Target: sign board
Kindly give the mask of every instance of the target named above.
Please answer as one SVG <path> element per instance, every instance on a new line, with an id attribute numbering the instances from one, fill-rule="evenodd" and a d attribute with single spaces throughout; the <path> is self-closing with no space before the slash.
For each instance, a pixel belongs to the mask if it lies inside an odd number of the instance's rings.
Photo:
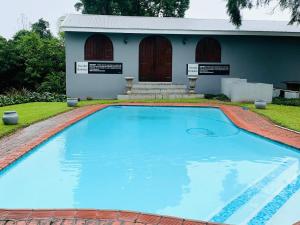
<path id="1" fill-rule="evenodd" d="M 220 64 L 199 64 L 199 75 L 230 75 L 230 65 Z"/>
<path id="2" fill-rule="evenodd" d="M 122 63 L 111 63 L 89 62 L 89 67 L 88 72 L 91 74 L 122 74 L 123 72 L 123 67 Z"/>
<path id="3" fill-rule="evenodd" d="M 97 62 L 76 62 L 75 65 L 75 73 L 78 74 L 122 74 L 123 72 L 123 64 L 121 63 L 117 63 Z"/>
<path id="4" fill-rule="evenodd" d="M 187 75 L 196 75 L 196 76 L 198 75 L 198 71 L 199 69 L 198 64 L 187 64 Z"/>
<path id="5" fill-rule="evenodd" d="M 88 74 L 88 62 L 79 62 L 75 63 L 75 73 L 78 74 Z"/>

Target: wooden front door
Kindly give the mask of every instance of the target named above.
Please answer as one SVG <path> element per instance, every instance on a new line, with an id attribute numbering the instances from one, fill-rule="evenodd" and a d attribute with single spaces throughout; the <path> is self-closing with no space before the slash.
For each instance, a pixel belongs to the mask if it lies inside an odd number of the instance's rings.
<path id="1" fill-rule="evenodd" d="M 172 82 L 172 47 L 170 42 L 168 39 L 161 36 L 151 36 L 142 40 L 140 44 L 139 51 L 139 81 L 146 82 Z"/>

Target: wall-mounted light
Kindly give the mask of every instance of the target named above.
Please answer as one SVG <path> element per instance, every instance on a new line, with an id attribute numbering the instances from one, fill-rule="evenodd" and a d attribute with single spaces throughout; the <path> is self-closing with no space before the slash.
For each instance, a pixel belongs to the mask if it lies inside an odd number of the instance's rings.
<path id="1" fill-rule="evenodd" d="M 124 36 L 123 42 L 126 44 L 128 44 L 128 36 Z"/>
<path id="2" fill-rule="evenodd" d="M 183 37 L 182 42 L 185 46 L 187 42 L 187 37 Z"/>

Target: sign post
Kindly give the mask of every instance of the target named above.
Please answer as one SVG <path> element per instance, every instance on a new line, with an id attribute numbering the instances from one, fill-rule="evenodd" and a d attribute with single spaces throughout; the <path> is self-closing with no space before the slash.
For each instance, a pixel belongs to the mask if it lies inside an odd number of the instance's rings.
<path id="1" fill-rule="evenodd" d="M 78 74 L 123 74 L 123 64 L 121 63 L 116 63 L 98 62 L 76 62 L 75 65 L 75 73 Z"/>
<path id="2" fill-rule="evenodd" d="M 230 75 L 230 65 L 228 64 L 187 64 L 187 75 L 189 76 L 208 75 Z"/>
<path id="3" fill-rule="evenodd" d="M 198 68 L 199 70 L 198 65 L 199 64 L 187 64 L 187 75 L 190 76 L 197 76 L 198 74 Z"/>
<path id="4" fill-rule="evenodd" d="M 75 73 L 78 74 L 88 74 L 88 62 L 76 62 L 75 65 Z"/>
<path id="5" fill-rule="evenodd" d="M 199 64 L 199 75 L 230 75 L 230 65 L 226 65 L 216 64 L 217 65 L 211 64 Z"/>

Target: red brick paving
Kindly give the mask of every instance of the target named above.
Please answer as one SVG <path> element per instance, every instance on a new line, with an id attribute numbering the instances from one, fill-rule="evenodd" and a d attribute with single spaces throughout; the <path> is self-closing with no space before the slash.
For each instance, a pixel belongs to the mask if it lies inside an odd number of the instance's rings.
<path id="1" fill-rule="evenodd" d="M 0 225 L 95 225 L 188 225 L 210 225 L 215 224 L 206 222 L 186 220 L 177 218 L 131 212 L 117 211 L 76 210 L 15 210 L 9 211 L 0 209 Z M 93 113 L 108 106 L 109 105 L 96 105 L 76 109 L 70 112 L 68 112 L 30 126 L 19 131 L 12 135 L 0 139 L 0 171 L 5 168 L 19 158 L 26 154 L 38 145 L 63 129 Z M 233 122 L 237 126 L 248 131 L 291 146 L 300 149 L 300 134 L 295 132 L 279 128 L 268 120 L 251 111 L 242 109 L 241 107 L 225 105 L 207 104 L 173 103 L 130 103 L 121 105 L 137 105 L 160 106 L 207 106 L 220 108 Z"/>
<path id="2" fill-rule="evenodd" d="M 134 212 L 120 211 L 112 211 L 90 210 L 63 210 L 59 211 L 39 210 L 13 210 L 9 211 L 5 210 L 0 210 L 0 225 L 69 225 L 215 225 L 214 223 L 210 223 L 199 221 L 195 221 L 172 217 L 168 217 L 156 215 L 144 214 Z M 66 217 L 63 215 L 68 215 L 73 214 L 72 218 Z M 104 218 L 98 215 L 111 215 Z M 35 215 L 39 215 L 38 217 Z"/>
<path id="3" fill-rule="evenodd" d="M 41 122 L 32 125 L 19 131 L 12 135 L 0 139 L 0 171 L 9 165 L 22 156 L 26 154 L 30 151 L 35 147 L 49 138 L 60 131 L 74 123 L 99 110 L 106 107 L 106 105 L 94 105 L 75 109 L 75 110 L 65 113 Z"/>

